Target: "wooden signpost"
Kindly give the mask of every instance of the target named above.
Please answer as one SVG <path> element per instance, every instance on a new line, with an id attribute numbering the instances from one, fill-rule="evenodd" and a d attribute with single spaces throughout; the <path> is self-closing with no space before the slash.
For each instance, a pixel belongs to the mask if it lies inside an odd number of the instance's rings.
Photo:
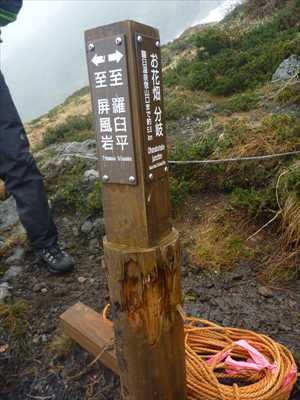
<path id="1" fill-rule="evenodd" d="M 120 374 L 123 398 L 127 400 L 184 400 L 186 396 L 186 383 L 183 322 L 178 310 L 181 300 L 180 267 L 180 249 L 177 231 L 172 228 L 170 220 L 169 182 L 166 143 L 165 116 L 163 104 L 162 77 L 159 32 L 154 28 L 131 21 L 125 21 L 86 31 L 86 49 L 97 143 L 98 160 L 103 186 L 102 190 L 106 235 L 104 242 L 104 254 L 107 271 L 114 330 L 103 321 L 100 315 L 81 304 L 77 304 L 62 315 L 62 323 L 67 333 L 94 354 L 103 352 L 100 358 L 108 367 Z M 114 339 L 117 361 L 113 349 L 105 346 Z"/>

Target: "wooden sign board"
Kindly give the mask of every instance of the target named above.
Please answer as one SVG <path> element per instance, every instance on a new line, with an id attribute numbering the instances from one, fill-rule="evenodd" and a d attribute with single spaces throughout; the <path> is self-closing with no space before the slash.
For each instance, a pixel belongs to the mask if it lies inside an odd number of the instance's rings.
<path id="1" fill-rule="evenodd" d="M 91 41 L 87 44 L 87 58 L 90 84 L 92 96 L 92 103 L 97 142 L 97 151 L 102 181 L 106 183 L 114 183 L 135 185 L 137 181 L 135 161 L 135 153 L 133 140 L 131 106 L 128 77 L 126 42 L 125 35 L 122 34 Z"/>
<path id="2" fill-rule="evenodd" d="M 165 113 L 163 105 L 162 74 L 160 47 L 160 43 L 157 37 L 151 37 L 137 33 L 136 36 L 136 44 L 137 60 L 140 88 L 140 94 L 142 101 L 142 112 L 144 136 L 145 178 L 148 181 L 154 180 L 163 176 L 167 173 L 167 155 Z"/>

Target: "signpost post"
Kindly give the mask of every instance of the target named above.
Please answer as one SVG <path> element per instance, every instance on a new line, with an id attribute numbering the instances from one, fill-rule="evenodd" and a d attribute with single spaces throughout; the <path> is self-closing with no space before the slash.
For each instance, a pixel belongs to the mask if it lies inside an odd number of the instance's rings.
<path id="1" fill-rule="evenodd" d="M 117 358 L 121 381 L 123 398 L 127 400 L 184 400 L 186 396 L 186 382 L 183 321 L 177 309 L 181 302 L 180 265 L 180 249 L 177 231 L 171 227 L 170 216 L 169 183 L 166 142 L 165 117 L 163 104 L 162 75 L 159 32 L 154 28 L 131 21 L 125 21 L 89 30 L 85 35 L 88 66 L 96 134 L 98 159 L 103 186 L 102 190 L 106 237 L 104 241 L 104 255 L 107 270 Z"/>

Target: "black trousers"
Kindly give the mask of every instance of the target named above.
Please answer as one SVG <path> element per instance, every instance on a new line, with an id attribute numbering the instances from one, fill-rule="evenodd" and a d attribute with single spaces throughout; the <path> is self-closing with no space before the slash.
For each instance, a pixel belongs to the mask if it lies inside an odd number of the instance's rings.
<path id="1" fill-rule="evenodd" d="M 0 177 L 5 183 L 7 191 L 13 196 L 16 201 L 18 213 L 21 221 L 27 233 L 29 239 L 34 248 L 39 249 L 52 246 L 57 240 L 57 230 L 52 218 L 44 188 L 42 177 L 38 169 L 35 161 L 29 150 L 29 143 L 22 123 L 12 99 L 10 93 L 3 76 L 0 70 Z"/>

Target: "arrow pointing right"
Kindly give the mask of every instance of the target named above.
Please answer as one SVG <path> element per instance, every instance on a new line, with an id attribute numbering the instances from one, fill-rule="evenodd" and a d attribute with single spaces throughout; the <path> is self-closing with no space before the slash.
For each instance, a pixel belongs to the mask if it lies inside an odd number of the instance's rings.
<path id="1" fill-rule="evenodd" d="M 114 53 L 110 54 L 108 54 L 108 61 L 111 62 L 116 61 L 118 64 L 119 62 L 123 57 L 123 54 L 118 50 L 117 49 Z"/>

